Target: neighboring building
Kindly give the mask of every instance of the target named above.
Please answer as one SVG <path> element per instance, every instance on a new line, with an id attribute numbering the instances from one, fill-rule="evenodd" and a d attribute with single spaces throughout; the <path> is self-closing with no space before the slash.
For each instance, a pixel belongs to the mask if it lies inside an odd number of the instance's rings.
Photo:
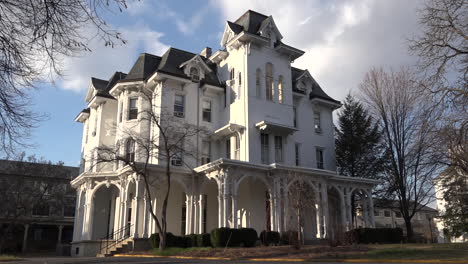
<path id="1" fill-rule="evenodd" d="M 177 234 L 201 233 L 208 232 L 217 227 L 254 227 L 258 232 L 269 229 L 281 232 L 294 227 L 295 218 L 288 202 L 288 188 L 296 178 L 306 180 L 315 196 L 315 206 L 307 213 L 304 229 L 305 240 L 329 238 L 350 228 L 351 211 L 350 194 L 357 190 L 365 198 L 366 226 L 374 226 L 371 191 L 377 180 L 345 177 L 336 174 L 332 112 L 342 105 L 326 94 L 307 70 L 301 70 L 290 65 L 305 52 L 282 43 L 282 36 L 272 17 L 249 10 L 234 22 L 227 22 L 221 42 L 223 49 L 212 53 L 210 47 L 197 54 L 170 47 L 162 56 L 141 54 L 128 74 L 117 72 L 107 81 L 92 77 L 86 97 L 87 108 L 76 117 L 76 121 L 84 123 L 82 147 L 83 173 L 72 182 L 78 193 L 78 211 L 72 253 L 76 255 L 92 255 L 99 251 L 100 238 L 130 226 L 129 234 L 134 243 L 156 232 L 155 224 L 147 211 L 142 180 L 119 163 L 111 164 L 96 163 L 97 147 L 118 146 L 118 151 L 138 161 L 143 159 L 138 153 L 138 146 L 120 131 L 129 129 L 145 138 L 160 132 L 139 115 L 148 105 L 138 91 L 159 91 L 152 96 L 157 108 L 168 110 L 165 116 L 161 113 L 161 122 L 188 123 L 209 130 L 189 143 L 198 147 L 196 155 L 176 156 L 171 161 L 173 172 L 168 213 L 168 231 Z M 151 158 L 151 167 L 156 176 L 165 169 L 164 159 Z M 158 214 L 161 207 L 161 194 L 155 187 L 153 203 Z"/>
<path id="2" fill-rule="evenodd" d="M 2 244 L 1 253 L 8 252 L 21 252 L 25 253 L 38 252 L 53 252 L 57 250 L 62 254 L 61 247 L 68 247 L 72 239 L 76 192 L 71 188 L 70 181 L 79 174 L 79 168 L 57 165 L 16 161 L 0 160 L 0 224 Z"/>
<path id="3" fill-rule="evenodd" d="M 443 215 L 445 211 L 447 201 L 444 198 L 444 194 L 445 188 L 442 181 L 442 177 L 444 177 L 449 170 L 446 170 L 434 180 L 434 184 L 436 193 L 437 203 L 437 209 L 440 215 Z M 447 235 L 444 231 L 445 227 L 444 222 L 442 218 L 437 218 L 436 223 L 438 231 L 437 238 L 439 243 L 459 243 L 468 242 L 468 234 L 464 234 L 459 237 L 451 237 Z M 468 179 L 467 182 L 468 185 Z"/>
<path id="4" fill-rule="evenodd" d="M 399 208 L 398 201 L 394 201 L 378 199 L 374 199 L 374 209 L 375 227 L 380 228 L 386 227 L 391 228 L 399 227 L 403 229 L 404 233 L 406 233 L 405 223 Z M 436 224 L 437 210 L 427 206 L 423 206 L 420 211 L 417 212 L 412 219 L 412 226 L 415 234 L 415 238 L 423 242 L 437 242 L 437 236 L 438 232 Z M 355 223 L 355 228 L 364 227 L 360 211 L 357 209 L 357 220 Z"/>

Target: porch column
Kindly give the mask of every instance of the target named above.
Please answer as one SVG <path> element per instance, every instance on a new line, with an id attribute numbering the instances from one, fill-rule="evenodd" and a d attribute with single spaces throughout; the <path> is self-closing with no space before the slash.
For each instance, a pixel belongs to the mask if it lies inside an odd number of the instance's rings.
<path id="1" fill-rule="evenodd" d="M 370 190 L 365 191 L 367 192 L 369 201 L 370 220 L 370 223 L 371 227 L 375 228 L 375 223 L 374 206 L 373 201 L 372 194 Z"/>
<path id="2" fill-rule="evenodd" d="M 340 202 L 341 214 L 340 212 L 341 220 L 342 232 L 344 233 L 346 230 L 346 220 L 347 216 L 346 209 L 346 201 L 344 192 L 344 188 L 340 188 Z"/>
<path id="3" fill-rule="evenodd" d="M 351 230 L 352 228 L 352 212 L 351 199 L 352 193 L 348 189 L 346 196 L 346 208 L 347 222 L 348 220 L 347 227 L 347 231 Z"/>
<path id="4" fill-rule="evenodd" d="M 232 214 L 233 228 L 238 228 L 238 218 L 237 199 L 237 195 L 235 194 L 234 193 L 231 197 L 232 205 Z"/>
<path id="5" fill-rule="evenodd" d="M 329 238 L 329 216 L 328 197 L 328 188 L 327 184 L 323 184 L 322 187 L 322 201 L 323 215 L 322 219 L 323 223 L 323 234 L 322 238 Z"/>
<path id="6" fill-rule="evenodd" d="M 144 198 L 143 196 L 144 207 L 143 218 L 143 232 L 142 237 L 145 238 L 149 237 L 148 234 L 148 214 L 149 216 L 148 210 L 149 210 L 148 208 L 149 204 L 148 206 L 149 201 L 147 199 L 146 194 Z"/>
<path id="7" fill-rule="evenodd" d="M 199 197 L 199 202 L 198 200 L 199 206 L 198 205 L 199 211 L 199 223 L 198 221 L 199 227 L 199 234 L 202 234 L 207 231 L 203 229 L 204 225 L 203 227 L 204 213 L 204 198 L 203 194 L 200 194 Z"/>
<path id="8" fill-rule="evenodd" d="M 275 210 L 274 205 L 275 207 L 275 201 L 274 203 L 275 198 L 274 189 L 272 188 L 269 193 L 270 193 L 270 212 L 270 230 L 273 231 L 274 231 L 275 219 L 274 214 L 275 216 Z"/>
<path id="9" fill-rule="evenodd" d="M 223 203 L 223 190 L 222 183 L 218 183 L 221 185 L 219 186 L 218 187 L 218 228 L 223 227 L 224 219 L 224 215 L 223 208 L 224 210 Z"/>
<path id="10" fill-rule="evenodd" d="M 224 227 L 230 227 L 229 223 L 230 205 L 230 200 L 229 202 L 230 196 L 229 181 L 227 177 L 226 177 L 224 181 L 224 189 L 223 204 L 224 214 L 223 212 L 224 218 Z"/>
<path id="11" fill-rule="evenodd" d="M 58 227 L 58 231 L 57 244 L 61 244 L 62 239 L 63 225 L 59 225 Z"/>
<path id="12" fill-rule="evenodd" d="M 94 206 L 92 194 L 92 190 L 91 189 L 87 189 L 86 194 L 86 211 L 84 224 L 85 230 L 85 234 L 84 239 L 91 240 L 93 239 L 92 235 L 93 229 L 94 216 L 93 212 L 94 210 Z"/>
<path id="13" fill-rule="evenodd" d="M 192 219 L 191 217 L 192 225 L 191 223 L 192 229 L 192 233 L 194 234 L 198 234 L 199 232 L 199 223 L 198 225 L 199 217 L 199 200 L 198 202 L 199 196 L 197 195 L 192 195 L 192 208 L 193 206 L 192 215 Z"/>
<path id="14" fill-rule="evenodd" d="M 186 215 L 185 220 L 185 235 L 188 235 L 190 231 L 189 225 L 190 219 L 190 203 L 191 197 L 187 194 L 186 193 L 185 205 L 186 209 L 185 211 Z"/>
<path id="15" fill-rule="evenodd" d="M 24 231 L 22 247 L 22 252 L 25 253 L 27 249 L 27 243 L 29 228 L 29 224 L 25 224 L 24 227 Z"/>
<path id="16" fill-rule="evenodd" d="M 369 221 L 368 216 L 369 218 L 368 209 L 368 201 L 367 197 L 366 199 L 362 199 L 362 211 L 363 217 L 364 227 L 369 227 Z"/>
<path id="17" fill-rule="evenodd" d="M 79 228 L 80 210 L 80 190 L 78 187 L 76 195 L 75 209 L 75 213 L 73 229 L 73 236 L 72 240 L 75 241 L 79 240 L 77 236 Z"/>
<path id="18" fill-rule="evenodd" d="M 139 221 L 140 217 L 139 215 L 140 209 L 140 205 L 142 198 L 142 193 L 141 189 L 142 186 L 140 178 L 135 181 L 136 193 L 136 194 L 134 198 L 134 211 L 132 207 L 133 220 L 132 218 L 133 230 L 132 238 L 138 238 L 140 234 Z"/>
<path id="19" fill-rule="evenodd" d="M 322 238 L 321 229 L 322 225 L 321 212 L 322 208 L 320 198 L 320 191 L 318 190 L 316 190 L 315 194 L 315 198 L 316 224 L 316 238 Z"/>
<path id="20" fill-rule="evenodd" d="M 288 227 L 289 215 L 289 194 L 288 183 L 286 179 L 284 183 L 283 204 L 284 204 L 283 209 L 283 215 L 284 221 L 283 219 L 284 230 L 286 231 L 290 228 Z"/>

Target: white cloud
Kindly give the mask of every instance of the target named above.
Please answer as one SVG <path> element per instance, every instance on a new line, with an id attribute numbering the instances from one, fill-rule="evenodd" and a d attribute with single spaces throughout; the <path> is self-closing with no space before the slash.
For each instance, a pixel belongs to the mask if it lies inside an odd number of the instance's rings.
<path id="1" fill-rule="evenodd" d="M 297 60 L 294 65 L 301 68 L 307 68 L 328 94 L 340 100 L 344 99 L 349 90 L 356 89 L 367 71 L 374 66 L 388 66 L 397 67 L 404 64 L 411 64 L 415 59 L 409 56 L 405 39 L 413 34 L 417 27 L 417 16 L 415 10 L 420 1 L 395 0 L 391 1 L 357 0 L 314 1 L 306 0 L 294 1 L 272 0 L 259 0 L 255 1 L 245 0 L 232 1 L 228 0 L 212 1 L 212 5 L 222 13 L 221 24 L 226 20 L 233 21 L 249 9 L 268 15 L 272 15 L 279 29 L 284 37 L 282 41 L 303 50 L 307 53 Z"/>
<path id="2" fill-rule="evenodd" d="M 139 52 L 145 52 L 157 55 L 160 55 L 169 47 L 159 40 L 164 34 L 151 30 L 148 26 L 136 24 L 130 27 L 117 28 L 117 30 L 122 33 L 123 37 L 128 41 L 126 45 L 120 45 L 113 48 L 107 47 L 99 40 L 92 40 L 90 44 L 92 52 L 81 54 L 81 57 L 71 57 L 65 58 L 63 62 L 65 75 L 63 79 L 58 82 L 58 86 L 68 90 L 83 91 L 88 88 L 90 77 L 95 77 L 107 80 L 116 71 L 128 72 L 138 57 Z"/>

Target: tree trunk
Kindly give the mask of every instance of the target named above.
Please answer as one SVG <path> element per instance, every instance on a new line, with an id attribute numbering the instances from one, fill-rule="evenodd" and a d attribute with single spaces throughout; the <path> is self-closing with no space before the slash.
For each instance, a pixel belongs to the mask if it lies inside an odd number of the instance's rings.
<path id="1" fill-rule="evenodd" d="M 412 219 L 408 219 L 404 218 L 405 222 L 407 237 L 408 242 L 412 242 L 414 234 L 412 225 L 411 220 Z"/>
<path id="2" fill-rule="evenodd" d="M 159 235 L 160 241 L 159 246 L 159 250 L 163 251 L 166 247 L 166 232 L 164 231 L 162 232 L 160 232 Z"/>

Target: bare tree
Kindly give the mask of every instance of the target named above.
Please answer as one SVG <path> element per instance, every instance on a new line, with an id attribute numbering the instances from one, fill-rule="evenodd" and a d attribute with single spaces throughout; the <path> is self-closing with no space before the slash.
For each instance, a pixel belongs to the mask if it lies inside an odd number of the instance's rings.
<path id="1" fill-rule="evenodd" d="M 299 178 L 293 177 L 292 182 L 289 188 L 288 193 L 289 205 L 292 209 L 297 220 L 289 222 L 296 223 L 296 227 L 292 229 L 297 229 L 297 243 L 293 245 L 299 249 L 303 244 L 304 236 L 303 232 L 304 224 L 304 220 L 306 216 L 306 211 L 315 208 L 315 194 L 311 190 L 310 184 L 303 180 Z"/>
<path id="2" fill-rule="evenodd" d="M 198 127 L 196 124 L 189 124 L 174 116 L 172 112 L 161 106 L 160 94 L 156 89 L 152 91 L 142 88 L 138 93 L 143 102 L 143 108 L 138 114 L 140 122 L 144 124 L 147 128 L 146 132 L 136 132 L 131 128 L 124 128 L 118 129 L 117 134 L 127 142 L 134 142 L 136 149 L 135 154 L 123 153 L 120 147 L 110 146 L 106 146 L 97 148 L 97 164 L 111 164 L 115 162 L 119 162 L 131 169 L 135 174 L 143 179 L 148 210 L 151 216 L 155 222 L 160 240 L 159 249 L 163 250 L 166 246 L 167 220 L 167 211 L 173 171 L 172 165 L 179 163 L 187 168 L 192 169 L 196 165 L 185 161 L 191 157 L 196 163 L 198 150 L 197 144 L 198 136 L 205 133 L 203 128 Z M 163 196 L 161 215 L 157 216 L 153 206 L 153 196 L 154 190 L 160 191 Z M 162 167 L 165 175 L 160 175 L 156 172 L 155 167 Z M 154 165 L 156 159 L 161 165 Z"/>
<path id="3" fill-rule="evenodd" d="M 419 57 L 419 61 L 418 65 L 424 74 L 425 80 L 429 85 L 430 90 L 435 93 L 440 93 L 449 98 L 465 104 L 468 98 L 468 3 L 464 0 L 430 0 L 425 2 L 424 6 L 420 11 L 420 24 L 422 27 L 422 34 L 415 38 L 410 40 L 410 50 Z"/>
<path id="4" fill-rule="evenodd" d="M 102 16 L 103 12 L 126 8 L 126 0 L 47 0 L 41 1 L 19 0 L 0 0 L 0 148 L 4 152 L 9 153 L 14 152 L 15 148 L 26 144 L 30 131 L 44 117 L 30 110 L 30 89 L 35 87 L 38 82 L 53 80 L 54 76 L 61 74 L 61 60 L 67 56 L 73 56 L 83 51 L 91 51 L 88 45 L 91 35 L 102 40 L 104 45 L 111 47 L 118 43 L 125 43 L 120 34 L 108 26 Z"/>
<path id="5" fill-rule="evenodd" d="M 389 161 L 384 176 L 387 195 L 399 201 L 399 207 L 405 222 L 408 239 L 413 238 L 413 230 L 411 222 L 412 217 L 424 206 L 433 201 L 434 197 L 434 190 L 432 184 L 433 177 L 439 172 L 440 167 L 437 156 L 433 150 L 433 144 L 436 140 L 434 131 L 440 114 L 438 108 L 434 107 L 433 97 L 429 96 L 426 90 L 421 88 L 415 80 L 413 75 L 408 68 L 402 68 L 398 71 L 385 71 L 381 69 L 373 69 L 368 72 L 360 86 L 364 102 L 365 102 L 384 133 L 383 138 L 389 157 Z"/>
<path id="6" fill-rule="evenodd" d="M 42 158 L 31 156 L 26 157 L 23 153 L 14 160 L 4 160 L 0 161 L 0 202 L 0 218 L 3 224 L 0 234 L 0 252 L 2 252 L 6 241 L 18 225 L 30 224 L 53 220 L 54 218 L 58 219 L 63 217 L 62 210 L 69 204 L 75 204 L 67 196 L 70 190 L 67 186 L 74 173 L 78 174 L 78 169 L 74 170 L 68 167 L 63 166 L 62 162 L 55 164 Z M 37 214 L 46 214 L 47 218 L 33 216 Z"/>

